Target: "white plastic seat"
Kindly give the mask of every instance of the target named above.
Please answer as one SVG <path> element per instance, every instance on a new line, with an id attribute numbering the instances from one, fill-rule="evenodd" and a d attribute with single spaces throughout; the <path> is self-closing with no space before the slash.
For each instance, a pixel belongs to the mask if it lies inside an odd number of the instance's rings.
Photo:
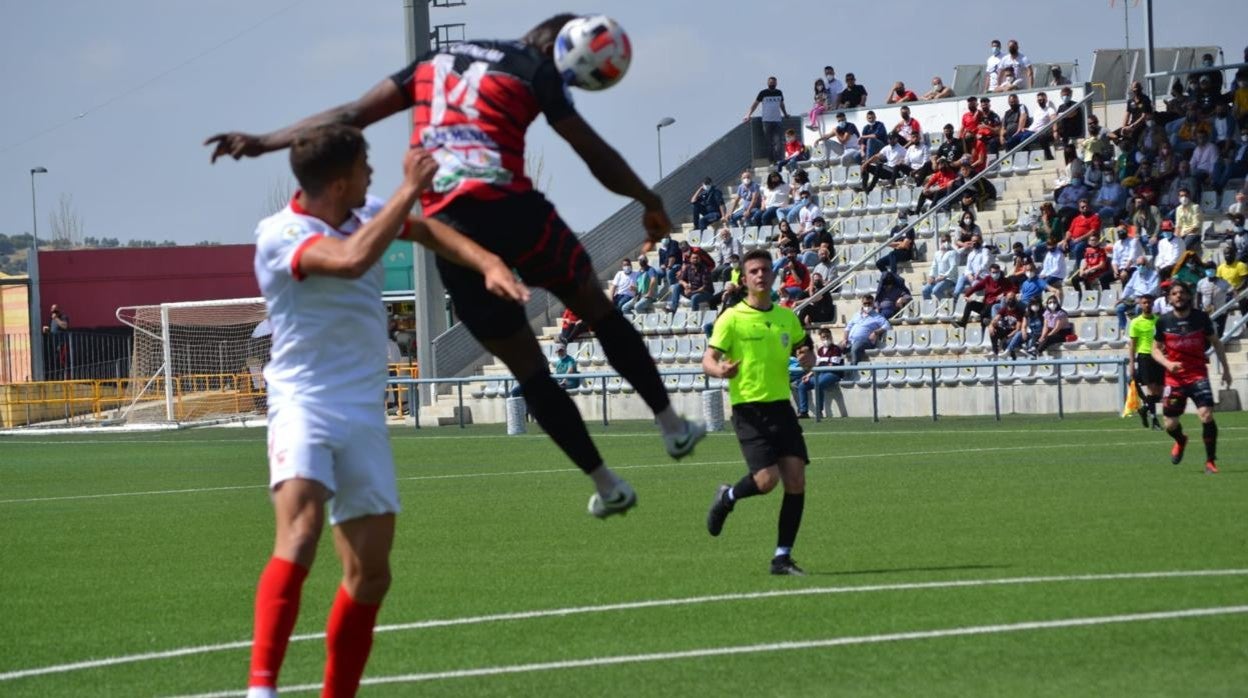
<path id="1" fill-rule="evenodd" d="M 1081 298 L 1080 294 L 1068 293 L 1063 293 L 1062 298 L 1062 309 L 1066 311 L 1068 315 L 1074 316 L 1078 314 Z"/>
<path id="2" fill-rule="evenodd" d="M 976 382 L 983 384 L 992 384 L 995 375 L 999 381 L 1000 379 L 999 365 L 985 365 L 975 368 L 975 374 Z"/>
<path id="3" fill-rule="evenodd" d="M 895 354 L 906 355 L 913 353 L 914 347 L 914 331 L 908 327 L 895 330 L 895 339 L 893 349 Z"/>
<path id="4" fill-rule="evenodd" d="M 962 307 L 965 303 L 965 298 L 960 295 L 957 299 L 947 298 L 940 300 L 936 316 L 937 322 L 950 322 L 956 317 L 961 318 Z"/>
<path id="5" fill-rule="evenodd" d="M 849 189 L 854 190 L 860 189 L 862 185 L 862 180 L 861 169 L 858 167 L 847 167 L 847 174 L 844 186 Z"/>
<path id="6" fill-rule="evenodd" d="M 693 390 L 694 386 L 694 374 L 683 374 L 679 376 L 678 386 L 678 390 L 682 392 L 689 392 Z"/>
<path id="7" fill-rule="evenodd" d="M 1089 289 L 1084 291 L 1081 295 L 1079 306 L 1079 313 L 1082 315 L 1096 315 L 1100 300 L 1100 293 L 1099 289 Z"/>
<path id="8" fill-rule="evenodd" d="M 919 387 L 929 382 L 931 372 L 927 369 L 913 367 L 907 369 L 905 373 L 906 379 L 906 384 L 913 387 Z"/>
<path id="9" fill-rule="evenodd" d="M 960 371 L 957 367 L 951 366 L 939 368 L 937 376 L 938 382 L 942 385 L 948 386 L 955 385 L 960 382 Z"/>
<path id="10" fill-rule="evenodd" d="M 898 330 L 891 330 L 886 333 L 883 341 L 879 345 L 878 351 L 883 355 L 890 356 L 897 353 L 897 340 Z"/>
<path id="11" fill-rule="evenodd" d="M 865 205 L 867 212 L 871 214 L 879 214 L 883 209 L 883 188 L 876 188 L 867 194 Z"/>
<path id="12" fill-rule="evenodd" d="M 1058 373 L 1053 364 L 1040 364 L 1035 367 L 1034 373 L 1036 380 L 1047 382 L 1056 382 Z"/>
<path id="13" fill-rule="evenodd" d="M 692 352 L 692 347 L 690 338 L 686 337 L 681 337 L 676 339 L 676 347 L 674 355 L 676 363 L 686 363 L 690 361 Z"/>
<path id="14" fill-rule="evenodd" d="M 653 312 L 644 314 L 644 332 L 647 334 L 658 334 L 661 332 L 662 320 L 662 313 L 658 312 Z M 569 351 L 570 354 L 570 346 Z"/>
<path id="15" fill-rule="evenodd" d="M 666 338 L 661 341 L 661 351 L 659 355 L 659 361 L 663 363 L 672 363 L 676 360 L 677 350 L 677 340 L 674 338 Z"/>
<path id="16" fill-rule="evenodd" d="M 934 327 L 927 331 L 929 339 L 927 347 L 920 350 L 919 345 L 916 338 L 916 352 L 924 354 L 944 354 L 948 349 L 948 330 L 943 327 Z"/>
<path id="17" fill-rule="evenodd" d="M 606 355 L 601 343 L 595 340 L 593 343 L 592 364 L 597 365 L 604 365 L 607 361 Z"/>
<path id="18" fill-rule="evenodd" d="M 675 375 L 667 375 L 662 377 L 666 392 L 677 392 L 679 385 L 679 376 Z"/>
<path id="19" fill-rule="evenodd" d="M 755 248 L 758 244 L 758 234 L 759 230 L 757 226 L 751 226 L 744 229 L 742 233 L 741 240 L 743 248 Z"/>
<path id="20" fill-rule="evenodd" d="M 672 334 L 682 332 L 687 318 L 687 311 L 682 309 L 678 309 L 669 317 L 667 326 L 663 329 L 665 334 Z"/>
<path id="21" fill-rule="evenodd" d="M 484 397 L 486 389 L 486 381 L 475 381 L 470 384 L 469 393 L 471 397 L 480 399 Z"/>
<path id="22" fill-rule="evenodd" d="M 895 187 L 885 190 L 882 196 L 882 211 L 889 213 L 895 213 L 898 209 L 898 204 L 899 192 L 904 189 L 908 191 L 908 187 Z"/>
<path id="23" fill-rule="evenodd" d="M 1102 321 L 1098 336 L 1105 346 L 1114 349 L 1120 349 L 1125 347 L 1128 342 L 1119 327 L 1116 318 L 1111 319 L 1106 319 Z"/>
<path id="24" fill-rule="evenodd" d="M 1114 312 L 1120 296 L 1120 291 L 1116 288 L 1112 288 L 1105 290 L 1101 290 L 1097 309 L 1098 313 L 1110 313 Z"/>
<path id="25" fill-rule="evenodd" d="M 1095 349 L 1101 347 L 1103 343 L 1098 336 L 1098 329 L 1096 320 L 1092 319 L 1081 320 L 1077 325 L 1078 344 L 1088 348 Z"/>
<path id="26" fill-rule="evenodd" d="M 1214 214 L 1218 213 L 1218 209 L 1217 192 L 1210 189 L 1202 192 L 1200 200 L 1200 210 L 1206 214 Z"/>
<path id="27" fill-rule="evenodd" d="M 846 242 L 852 243 L 857 241 L 860 235 L 861 219 L 854 217 L 845 219 L 841 223 L 841 237 Z"/>
<path id="28" fill-rule="evenodd" d="M 623 391 L 623 379 L 617 375 L 607 380 L 607 389 L 608 393 L 617 394 Z"/>
<path id="29" fill-rule="evenodd" d="M 1020 176 L 1024 176 L 1028 174 L 1031 168 L 1031 164 L 1032 158 L 1036 155 L 1035 151 L 1025 150 L 1015 154 L 1014 161 L 1011 174 L 1015 174 Z"/>
<path id="30" fill-rule="evenodd" d="M 965 351 L 975 353 L 980 353 L 984 351 L 985 347 L 983 346 L 984 334 L 982 326 L 977 323 L 971 323 L 965 328 L 964 341 Z"/>
<path id="31" fill-rule="evenodd" d="M 906 383 L 906 370 L 901 367 L 890 367 L 883 378 L 883 382 L 891 386 L 904 386 Z"/>
<path id="32" fill-rule="evenodd" d="M 919 310 L 918 317 L 920 322 L 927 323 L 936 323 L 937 315 L 940 305 L 939 299 L 934 298 L 928 299 L 920 298 L 919 303 Z"/>
<path id="33" fill-rule="evenodd" d="M 863 192 L 859 192 L 854 195 L 850 210 L 852 215 L 859 216 L 865 215 L 868 210 L 868 204 L 867 202 L 869 195 Z"/>
<path id="34" fill-rule="evenodd" d="M 1025 383 L 1034 383 L 1037 378 L 1034 369 L 1035 367 L 1029 364 L 1013 365 L 1013 380 Z"/>
<path id="35" fill-rule="evenodd" d="M 578 351 L 575 356 L 578 366 L 588 366 L 592 363 L 593 359 L 594 342 L 586 342 L 580 344 Z"/>
<path id="36" fill-rule="evenodd" d="M 1109 363 L 1103 363 L 1098 366 L 1098 374 L 1103 382 L 1116 382 L 1121 378 L 1120 365 Z"/>
<path id="37" fill-rule="evenodd" d="M 848 176 L 848 168 L 842 165 L 836 165 L 829 169 L 829 181 L 831 188 L 840 189 L 845 187 Z"/>
<path id="38" fill-rule="evenodd" d="M 1069 364 L 1062 364 L 1059 368 L 1060 375 L 1062 376 L 1063 380 L 1070 381 L 1078 381 L 1080 376 L 1078 372 L 1079 366 L 1078 364 Z"/>
<path id="39" fill-rule="evenodd" d="M 965 329 L 956 327 L 948 330 L 948 337 L 946 343 L 946 351 L 955 354 L 960 354 L 966 352 L 965 337 Z"/>
<path id="40" fill-rule="evenodd" d="M 972 385 L 977 383 L 978 379 L 975 367 L 966 366 L 958 368 L 959 374 L 959 381 L 965 385 Z"/>
<path id="41" fill-rule="evenodd" d="M 1089 362 L 1078 365 L 1078 374 L 1080 378 L 1087 382 L 1099 382 L 1101 378 L 1099 370 L 1099 364 Z"/>
<path id="42" fill-rule="evenodd" d="M 931 348 L 931 331 L 921 327 L 913 330 L 913 340 L 910 349 L 908 353 L 915 354 L 926 354 L 930 352 Z"/>

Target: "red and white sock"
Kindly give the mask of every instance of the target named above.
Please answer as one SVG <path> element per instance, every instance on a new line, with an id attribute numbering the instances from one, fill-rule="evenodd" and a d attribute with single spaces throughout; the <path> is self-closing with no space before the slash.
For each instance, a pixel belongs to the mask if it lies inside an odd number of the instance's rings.
<path id="1" fill-rule="evenodd" d="M 302 586 L 308 574 L 308 568 L 274 556 L 266 566 L 260 578 L 256 595 L 254 628 L 249 687 L 276 687 L 278 676 L 290 638 L 298 616 Z"/>
<path id="2" fill-rule="evenodd" d="M 371 649 L 374 628 L 380 605 L 361 603 L 354 600 L 344 587 L 340 585 L 327 624 L 327 644 L 328 654 L 325 672 L 322 698 L 351 698 L 355 696 Z"/>

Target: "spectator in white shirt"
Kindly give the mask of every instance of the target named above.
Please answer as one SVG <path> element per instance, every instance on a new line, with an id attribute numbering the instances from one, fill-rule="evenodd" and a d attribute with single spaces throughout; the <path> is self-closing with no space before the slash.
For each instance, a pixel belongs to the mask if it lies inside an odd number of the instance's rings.
<path id="1" fill-rule="evenodd" d="M 990 55 L 986 63 L 984 84 L 982 90 L 984 92 L 993 92 L 997 86 L 999 74 L 998 75 L 1001 59 L 1001 42 L 997 39 L 993 39 L 990 45 Z"/>
<path id="2" fill-rule="evenodd" d="M 1116 280 L 1121 283 L 1125 283 L 1132 273 L 1134 269 L 1133 265 L 1136 260 L 1145 254 L 1142 246 L 1137 237 L 1131 237 L 1125 224 L 1117 228 L 1116 235 L 1116 241 L 1113 246 L 1111 257 L 1111 265 Z"/>
<path id="3" fill-rule="evenodd" d="M 982 236 L 977 234 L 972 237 L 971 248 L 967 254 L 965 271 L 958 279 L 953 292 L 954 296 L 961 295 L 965 288 L 973 284 L 988 273 L 988 268 L 991 262 L 991 252 L 984 246 Z"/>
<path id="4" fill-rule="evenodd" d="M 804 236 L 812 230 L 817 220 L 822 220 L 822 210 L 812 194 L 808 192 L 803 194 L 802 205 L 796 210 L 797 216 L 797 222 L 794 231 L 798 237 Z"/>
<path id="5" fill-rule="evenodd" d="M 1035 84 L 1034 73 L 1034 67 L 1031 62 L 1020 50 L 1018 40 L 1011 39 L 1007 45 L 1007 52 L 1000 58 L 1000 69 L 1003 71 L 1010 68 L 1020 82 L 1019 89 L 1027 89 Z"/>
<path id="6" fill-rule="evenodd" d="M 1048 286 L 1060 294 L 1068 272 L 1066 255 L 1060 248 L 1060 238 L 1050 237 L 1046 245 L 1046 251 L 1043 258 L 1040 274 Z"/>
<path id="7" fill-rule="evenodd" d="M 878 152 L 863 162 L 861 169 L 864 193 L 869 193 L 877 182 L 881 179 L 887 179 L 894 183 L 899 175 L 899 168 L 904 164 L 906 157 L 906 150 L 901 144 L 901 136 L 897 133 L 891 133 L 889 137 L 889 144 L 885 146 Z"/>
<path id="8" fill-rule="evenodd" d="M 1191 174 L 1203 188 L 1207 188 L 1214 181 L 1215 169 L 1218 164 L 1219 149 L 1211 141 L 1207 132 L 1201 131 L 1197 133 L 1196 146 L 1193 150 L 1189 161 Z"/>
<path id="9" fill-rule="evenodd" d="M 1023 81 L 1016 76 L 1014 68 L 1009 67 L 1005 67 L 999 70 L 998 85 L 992 92 L 1003 93 L 1012 92 L 1021 89 Z"/>
<path id="10" fill-rule="evenodd" d="M 830 66 L 825 66 L 823 79 L 826 87 L 828 108 L 831 108 L 838 104 L 839 98 L 841 93 L 844 89 L 844 83 L 836 77 L 835 69 Z"/>
<path id="11" fill-rule="evenodd" d="M 1182 238 L 1175 235 L 1173 222 L 1169 220 L 1162 221 L 1160 239 L 1157 244 L 1157 253 L 1155 261 L 1155 266 L 1163 278 L 1168 278 L 1174 270 L 1174 266 L 1187 250 Z"/>
<path id="12" fill-rule="evenodd" d="M 741 241 L 733 236 L 728 227 L 723 227 L 718 230 L 714 248 L 714 254 L 716 266 L 712 273 L 713 280 L 724 280 L 731 269 L 730 259 L 734 256 L 740 258 L 743 254 Z"/>
<path id="13" fill-rule="evenodd" d="M 632 300 L 636 292 L 632 267 L 630 259 L 624 259 L 621 265 L 621 269 L 615 274 L 610 285 L 609 294 L 617 308 L 623 308 L 625 304 Z"/>
<path id="14" fill-rule="evenodd" d="M 958 268 L 957 251 L 952 247 L 950 235 L 946 234 L 941 237 L 939 245 L 939 250 L 933 261 L 932 267 L 927 282 L 922 288 L 922 297 L 926 299 L 951 297 Z"/>

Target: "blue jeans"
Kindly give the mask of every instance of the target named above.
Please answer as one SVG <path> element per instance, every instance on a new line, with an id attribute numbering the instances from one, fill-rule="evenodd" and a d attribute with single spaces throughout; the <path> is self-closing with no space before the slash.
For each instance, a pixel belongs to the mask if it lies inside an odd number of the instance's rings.
<path id="1" fill-rule="evenodd" d="M 635 296 L 621 307 L 621 312 L 626 313 L 647 313 L 653 305 L 655 300 L 653 297 L 644 296 L 639 297 Z"/>
<path id="2" fill-rule="evenodd" d="M 704 209 L 695 203 L 693 206 L 693 216 L 694 228 L 698 230 L 703 230 L 707 225 L 720 221 L 721 217 L 718 210 L 708 210 Z"/>
<path id="3" fill-rule="evenodd" d="M 764 208 L 759 218 L 760 225 L 778 224 L 778 220 L 777 215 L 781 208 L 778 206 L 772 206 Z"/>
<path id="4" fill-rule="evenodd" d="M 744 211 L 740 210 L 733 212 L 729 217 L 730 223 L 735 226 L 740 226 L 744 220 L 744 225 L 751 225 L 756 226 L 760 224 L 761 214 L 761 210 L 753 209 L 748 216 L 744 215 Z"/>
<path id="5" fill-rule="evenodd" d="M 954 287 L 953 294 L 955 297 L 961 295 L 966 288 L 974 283 L 974 280 L 969 280 L 966 273 L 960 274 Z"/>
<path id="6" fill-rule="evenodd" d="M 1012 354 L 1018 350 L 1023 343 L 1023 332 L 1018 332 L 1011 337 L 1005 349 L 1007 354 Z"/>
<path id="7" fill-rule="evenodd" d="M 944 279 L 933 283 L 928 283 L 923 286 L 922 291 L 922 297 L 925 299 L 952 297 L 952 290 L 955 283 L 950 279 Z"/>
<path id="8" fill-rule="evenodd" d="M 1128 299 L 1124 299 L 1115 305 L 1115 310 L 1118 320 L 1118 324 L 1119 330 L 1125 330 L 1128 324 L 1128 314 L 1133 317 L 1138 314 L 1138 307 L 1133 303 L 1129 305 L 1124 301 Z"/>
<path id="9" fill-rule="evenodd" d="M 669 303 L 669 311 L 674 312 L 678 309 L 681 297 L 684 297 L 684 289 L 682 285 L 677 284 L 672 287 L 671 297 Z M 690 307 L 696 309 L 699 305 L 704 303 L 709 304 L 713 297 L 713 293 L 701 292 L 695 292 L 690 297 Z"/>
<path id="10" fill-rule="evenodd" d="M 864 362 L 866 358 L 865 354 L 866 350 L 876 348 L 876 343 L 872 342 L 868 338 L 864 338 L 850 342 L 849 358 L 852 363 L 856 364 Z"/>

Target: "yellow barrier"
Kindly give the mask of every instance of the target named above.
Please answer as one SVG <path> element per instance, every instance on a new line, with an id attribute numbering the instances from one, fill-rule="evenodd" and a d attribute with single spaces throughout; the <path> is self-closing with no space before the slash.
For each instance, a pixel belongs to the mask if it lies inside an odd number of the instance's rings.
<path id="1" fill-rule="evenodd" d="M 99 419 L 109 411 L 128 406 L 131 402 L 164 404 L 166 383 L 162 376 L 150 379 L 77 380 L 0 384 L 0 427 L 10 428 L 51 421 L 71 421 L 76 417 Z M 184 375 L 173 378 L 174 416 L 177 421 L 188 421 L 214 415 L 242 414 L 266 411 L 266 392 L 262 376 L 258 372 Z M 389 375 L 405 378 L 419 378 L 417 365 L 404 363 L 388 365 Z M 163 421 L 166 415 L 162 408 L 156 421 Z M 403 402 L 400 390 L 396 400 Z M 136 400 L 135 393 L 144 391 Z"/>

